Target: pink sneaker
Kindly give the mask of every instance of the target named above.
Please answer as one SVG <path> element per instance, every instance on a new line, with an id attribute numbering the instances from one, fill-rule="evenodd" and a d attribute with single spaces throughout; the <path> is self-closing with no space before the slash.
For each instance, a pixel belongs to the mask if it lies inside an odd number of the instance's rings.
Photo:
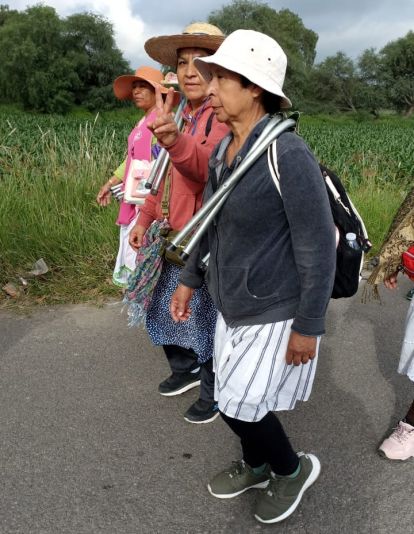
<path id="1" fill-rule="evenodd" d="M 406 460 L 414 456 L 414 427 L 405 422 L 401 421 L 389 437 L 385 439 L 379 448 L 379 453 L 391 460 Z"/>

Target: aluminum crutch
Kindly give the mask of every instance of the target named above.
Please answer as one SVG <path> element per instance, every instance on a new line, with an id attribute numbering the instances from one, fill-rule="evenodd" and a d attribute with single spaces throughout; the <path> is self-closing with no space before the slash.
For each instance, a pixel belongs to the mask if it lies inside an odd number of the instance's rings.
<path id="1" fill-rule="evenodd" d="M 296 127 L 296 118 L 290 118 L 282 120 L 282 116 L 278 115 L 271 118 L 259 137 L 249 151 L 245 158 L 230 176 L 198 212 L 194 216 L 184 228 L 172 240 L 169 246 L 169 250 L 175 250 L 185 237 L 199 224 L 197 229 L 184 249 L 180 256 L 185 261 L 193 250 L 205 231 L 212 221 L 224 203 L 233 188 L 247 170 L 265 151 L 272 142 L 284 131 Z"/>

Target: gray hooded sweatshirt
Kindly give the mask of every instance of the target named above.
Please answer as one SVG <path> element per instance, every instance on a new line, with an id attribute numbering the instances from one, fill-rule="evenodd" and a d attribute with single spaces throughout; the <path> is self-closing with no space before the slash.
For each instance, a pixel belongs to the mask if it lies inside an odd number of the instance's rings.
<path id="1" fill-rule="evenodd" d="M 306 144 L 295 132 L 285 132 L 277 139 L 277 159 L 280 176 L 281 197 L 270 175 L 266 152 L 255 162 L 236 185 L 197 248 L 191 255 L 179 278 L 181 283 L 192 288 L 200 288 L 205 278 L 213 300 L 228 326 L 255 325 L 293 319 L 292 329 L 303 335 L 316 336 L 325 333 L 325 314 L 332 290 L 335 271 L 335 229 L 325 185 L 317 162 Z M 261 132 L 268 120 L 267 115 L 256 125 L 229 168 L 225 162 L 225 153 L 220 162 L 217 157 L 219 145 L 214 150 L 209 163 L 209 180 L 205 190 L 205 200 L 211 197 L 215 189 L 227 178 L 244 157 Z M 209 265 L 206 273 L 199 267 L 201 258 L 210 251 Z"/>

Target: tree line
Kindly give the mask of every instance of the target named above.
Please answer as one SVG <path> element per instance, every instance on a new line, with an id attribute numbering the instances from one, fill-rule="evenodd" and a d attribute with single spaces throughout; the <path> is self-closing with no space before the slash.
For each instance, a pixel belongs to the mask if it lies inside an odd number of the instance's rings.
<path id="1" fill-rule="evenodd" d="M 104 18 L 92 13 L 80 13 L 61 19 L 52 7 L 38 5 L 21 12 L 10 10 L 7 5 L 0 5 L 0 100 L 4 102 L 16 102 L 29 109 L 45 112 L 64 112 L 79 104 L 92 110 L 109 109 L 118 105 L 112 93 L 112 83 L 117 76 L 133 70 L 115 44 L 112 25 Z M 287 53 L 288 65 L 285 88 L 295 107 L 310 113 L 326 113 L 367 111 L 376 116 L 383 109 L 393 110 L 409 116 L 414 113 L 414 34 L 411 30 L 407 35 L 389 43 L 378 52 L 373 48 L 363 51 L 356 61 L 340 51 L 315 65 L 318 34 L 305 27 L 299 16 L 287 9 L 277 11 L 263 2 L 251 0 L 233 0 L 231 4 L 210 13 L 208 21 L 218 26 L 227 34 L 239 28 L 261 31 L 276 39 Z"/>
<path id="2" fill-rule="evenodd" d="M 78 13 L 61 20 L 53 7 L 37 5 L 22 12 L 11 10 L 5 5 L 0 5 L 0 93 L 2 102 L 14 102 L 22 104 L 24 108 L 44 112 L 53 112 L 64 113 L 74 106 L 81 105 L 93 110 L 98 109 L 109 109 L 116 104 L 112 91 L 112 82 L 116 76 L 130 71 L 130 66 L 115 43 L 112 25 L 100 16 L 90 13 Z"/>

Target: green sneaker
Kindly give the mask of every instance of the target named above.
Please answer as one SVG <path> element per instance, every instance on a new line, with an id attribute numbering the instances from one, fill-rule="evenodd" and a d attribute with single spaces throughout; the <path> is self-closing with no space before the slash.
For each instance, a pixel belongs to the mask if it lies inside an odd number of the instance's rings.
<path id="1" fill-rule="evenodd" d="M 214 477 L 207 486 L 210 493 L 217 498 L 232 498 L 242 493 L 251 488 L 265 488 L 268 486 L 271 472 L 270 466 L 266 465 L 264 472 L 260 475 L 256 475 L 251 467 L 242 460 L 233 462 L 231 467 L 227 470 L 223 471 Z"/>
<path id="2" fill-rule="evenodd" d="M 310 487 L 318 478 L 321 468 L 320 463 L 316 456 L 310 454 L 298 453 L 301 468 L 300 473 L 294 478 L 278 476 L 272 473 L 270 482 L 267 490 L 263 490 L 256 504 L 255 518 L 262 523 L 274 523 L 282 521 L 291 515 L 295 510 L 299 504 L 306 489 Z"/>

